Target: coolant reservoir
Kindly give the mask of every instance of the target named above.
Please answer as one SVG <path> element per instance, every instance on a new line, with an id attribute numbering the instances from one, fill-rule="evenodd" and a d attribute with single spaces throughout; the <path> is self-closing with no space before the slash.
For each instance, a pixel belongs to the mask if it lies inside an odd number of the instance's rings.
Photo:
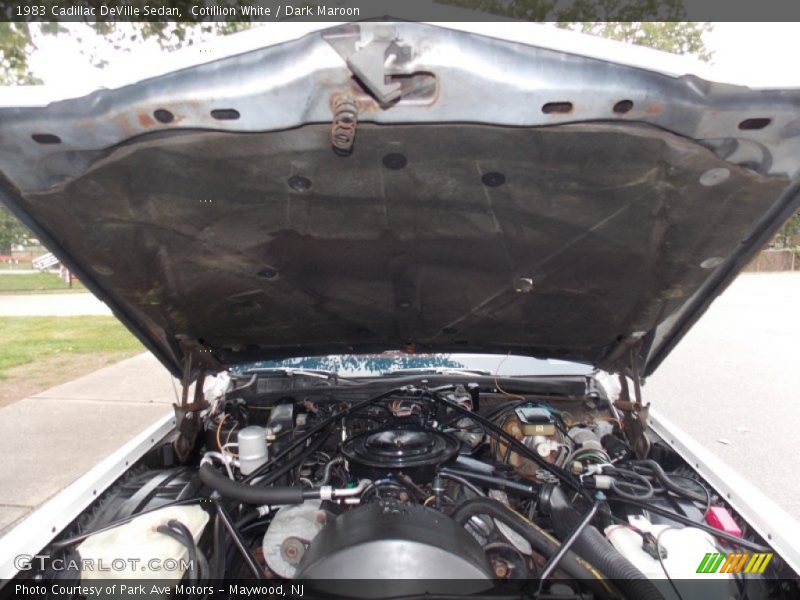
<path id="1" fill-rule="evenodd" d="M 178 520 L 186 526 L 193 535 L 195 542 L 199 540 L 209 519 L 208 513 L 197 505 L 167 507 L 139 516 L 127 523 L 106 531 L 91 535 L 76 548 L 82 560 L 81 581 L 88 581 L 102 579 L 151 579 L 180 580 L 185 573 L 189 553 L 185 545 L 166 534 L 155 531 L 159 525 L 166 525 L 172 519 Z"/>
<path id="2" fill-rule="evenodd" d="M 642 517 L 630 517 L 630 525 L 613 525 L 605 528 L 605 534 L 612 545 L 647 577 L 653 579 L 666 579 L 665 571 L 674 580 L 699 579 L 728 579 L 730 575 L 722 573 L 697 573 L 698 568 L 706 553 L 717 553 L 718 551 L 711 535 L 702 530 L 690 527 L 676 528 L 662 524 L 654 524 Z M 666 550 L 666 556 L 662 558 L 663 567 L 656 558 L 643 549 L 643 538 L 634 528 L 643 532 L 649 532 L 659 540 L 659 548 Z"/>

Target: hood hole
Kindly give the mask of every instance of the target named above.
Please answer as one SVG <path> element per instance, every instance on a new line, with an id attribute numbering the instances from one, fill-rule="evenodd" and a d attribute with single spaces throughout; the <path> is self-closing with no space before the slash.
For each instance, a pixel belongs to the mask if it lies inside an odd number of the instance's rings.
<path id="1" fill-rule="evenodd" d="M 506 179 L 503 173 L 497 172 L 487 172 L 480 178 L 483 184 L 488 187 L 498 187 L 504 184 Z"/>
<path id="2" fill-rule="evenodd" d="M 173 113 L 168 110 L 164 109 L 156 109 L 153 114 L 154 118 L 159 122 L 164 124 L 171 123 L 174 119 Z"/>
<path id="3" fill-rule="evenodd" d="M 634 105 L 633 101 L 628 99 L 624 99 L 626 100 L 621 100 L 616 103 L 613 108 L 613 112 L 617 114 L 624 114 L 628 113 L 632 109 Z"/>
<path id="4" fill-rule="evenodd" d="M 384 156 L 382 160 L 383 164 L 387 169 L 394 170 L 400 170 L 404 168 L 407 164 L 407 159 L 404 154 L 398 153 L 389 153 Z"/>
<path id="5" fill-rule="evenodd" d="M 45 145 L 60 144 L 62 139 L 57 135 L 44 133 L 38 133 L 36 134 L 32 134 L 32 138 L 36 143 Z"/>
<path id="6" fill-rule="evenodd" d="M 230 108 L 228 109 L 215 109 L 210 112 L 211 117 L 217 120 L 238 120 L 240 117 L 240 112 L 234 109 Z"/>
<path id="7" fill-rule="evenodd" d="M 573 108 L 573 102 L 563 101 L 561 102 L 550 102 L 543 105 L 541 109 L 543 113 L 548 114 L 567 114 L 572 112 Z"/>
<path id="8" fill-rule="evenodd" d="M 265 267 L 256 274 L 260 277 L 268 280 L 275 279 L 278 275 L 278 270 L 272 267 Z"/>
<path id="9" fill-rule="evenodd" d="M 740 122 L 738 126 L 738 130 L 759 130 L 764 128 L 771 123 L 771 118 L 749 118 L 751 119 L 746 119 Z"/>
<path id="10" fill-rule="evenodd" d="M 290 188 L 295 191 L 299 192 L 303 192 L 309 190 L 312 186 L 311 180 L 305 177 L 297 175 L 294 175 L 289 178 L 287 182 Z"/>

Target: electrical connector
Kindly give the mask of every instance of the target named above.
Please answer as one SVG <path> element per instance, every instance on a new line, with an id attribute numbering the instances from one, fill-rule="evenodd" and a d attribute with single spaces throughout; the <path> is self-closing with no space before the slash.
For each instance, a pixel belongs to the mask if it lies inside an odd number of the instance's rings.
<path id="1" fill-rule="evenodd" d="M 642 532 L 642 550 L 652 557 L 653 559 L 658 560 L 659 556 L 662 560 L 667 558 L 668 554 L 667 549 L 659 545 L 655 536 L 649 532 Z"/>
<path id="2" fill-rule="evenodd" d="M 608 465 L 600 464 L 588 464 L 585 469 L 585 474 L 588 475 L 599 474 L 604 472 L 604 469 L 608 467 Z"/>
<path id="3" fill-rule="evenodd" d="M 612 477 L 604 475 L 586 476 L 581 476 L 581 483 L 586 487 L 590 489 L 606 490 L 611 489 L 613 482 Z"/>
<path id="4" fill-rule="evenodd" d="M 737 525 L 729 511 L 725 507 L 719 506 L 711 506 L 706 516 L 706 522 L 713 527 L 733 536 L 742 537 L 742 529 Z"/>

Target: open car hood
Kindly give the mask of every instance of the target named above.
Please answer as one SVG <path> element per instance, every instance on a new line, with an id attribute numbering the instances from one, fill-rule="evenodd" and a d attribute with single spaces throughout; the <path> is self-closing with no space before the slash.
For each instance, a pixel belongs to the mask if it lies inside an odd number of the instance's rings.
<path id="1" fill-rule="evenodd" d="M 267 358 L 406 349 L 416 352 L 492 352 L 574 360 L 645 375 L 651 372 L 717 295 L 799 204 L 795 178 L 800 160 L 800 91 L 750 90 L 480 35 L 413 23 L 364 23 L 310 33 L 300 38 L 77 99 L 0 109 L 0 163 L 3 201 L 178 375 L 189 355 L 211 367 Z"/>

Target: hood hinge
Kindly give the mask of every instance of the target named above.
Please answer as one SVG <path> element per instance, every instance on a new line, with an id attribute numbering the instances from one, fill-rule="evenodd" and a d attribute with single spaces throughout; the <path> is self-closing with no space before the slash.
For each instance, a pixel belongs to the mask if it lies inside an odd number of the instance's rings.
<path id="1" fill-rule="evenodd" d="M 210 350 L 187 337 L 181 337 L 179 341 L 184 356 L 181 383 L 182 391 L 180 404 L 173 404 L 176 420 L 176 429 L 178 433 L 172 443 L 176 455 L 182 463 L 187 461 L 195 445 L 196 440 L 202 428 L 200 413 L 209 406 L 203 395 L 204 382 L 207 371 L 211 370 L 216 371 L 221 370 L 222 366 Z M 192 381 L 195 385 L 192 401 L 189 403 L 189 394 Z"/>
<path id="2" fill-rule="evenodd" d="M 618 375 L 621 388 L 620 396 L 614 403 L 614 407 L 623 413 L 621 425 L 636 456 L 640 459 L 645 458 L 649 452 L 650 442 L 645 433 L 649 424 L 649 412 L 650 404 L 642 404 L 641 386 L 642 380 L 639 373 L 638 362 L 638 354 L 641 347 L 641 337 L 639 343 L 629 347 L 628 362 L 627 367 L 619 371 Z M 630 398 L 629 380 L 633 382 L 634 398 Z"/>

